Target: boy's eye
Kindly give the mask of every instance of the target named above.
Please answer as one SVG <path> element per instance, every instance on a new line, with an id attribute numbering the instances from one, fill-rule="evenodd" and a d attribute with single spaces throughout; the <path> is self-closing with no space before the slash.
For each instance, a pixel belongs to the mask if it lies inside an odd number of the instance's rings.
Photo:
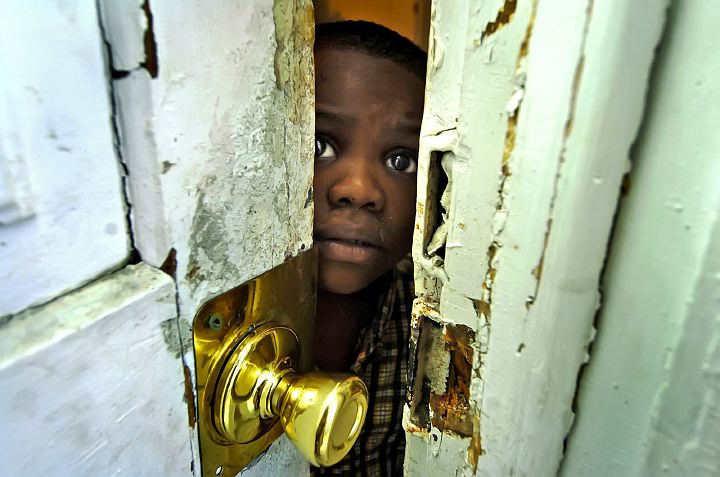
<path id="1" fill-rule="evenodd" d="M 324 139 L 320 137 L 315 137 L 315 158 L 324 160 L 335 159 L 336 157 L 336 152 L 332 146 Z"/>
<path id="2" fill-rule="evenodd" d="M 415 173 L 417 170 L 417 159 L 409 154 L 400 152 L 391 154 L 386 160 L 387 166 L 394 170 L 407 174 Z"/>

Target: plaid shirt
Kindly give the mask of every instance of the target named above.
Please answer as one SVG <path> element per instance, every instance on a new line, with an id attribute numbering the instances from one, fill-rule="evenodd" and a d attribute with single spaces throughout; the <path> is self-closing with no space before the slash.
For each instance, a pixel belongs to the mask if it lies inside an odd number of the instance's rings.
<path id="1" fill-rule="evenodd" d="M 412 275 L 396 269 L 388 279 L 387 292 L 380 296 L 376 318 L 362 331 L 357 347 L 357 356 L 351 369 L 363 379 L 369 390 L 369 406 L 364 427 L 355 444 L 346 457 L 334 466 L 323 468 L 311 467 L 311 476 L 341 475 L 370 477 L 379 476 L 402 476 L 405 447 L 405 435 L 402 426 L 402 416 L 406 393 L 411 308 L 414 296 Z"/>

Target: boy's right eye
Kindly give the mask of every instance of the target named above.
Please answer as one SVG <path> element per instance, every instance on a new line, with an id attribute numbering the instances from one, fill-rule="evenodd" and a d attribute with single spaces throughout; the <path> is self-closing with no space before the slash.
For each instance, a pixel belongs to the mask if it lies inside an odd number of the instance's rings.
<path id="1" fill-rule="evenodd" d="M 315 158 L 322 160 L 331 160 L 336 158 L 336 152 L 333 147 L 328 141 L 321 137 L 315 137 Z"/>

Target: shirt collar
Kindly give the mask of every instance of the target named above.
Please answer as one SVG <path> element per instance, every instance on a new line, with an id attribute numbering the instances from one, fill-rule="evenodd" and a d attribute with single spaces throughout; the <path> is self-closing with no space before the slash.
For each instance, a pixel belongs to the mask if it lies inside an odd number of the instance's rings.
<path id="1" fill-rule="evenodd" d="M 385 352 L 382 339 L 387 329 L 388 325 L 394 306 L 398 288 L 397 286 L 398 274 L 397 270 L 393 269 L 387 276 L 381 279 L 385 281 L 385 291 L 379 295 L 376 311 L 372 320 L 361 332 L 356 348 L 356 358 L 350 369 L 357 374 L 360 374 L 366 365 L 369 358 L 373 355 L 382 358 Z"/>

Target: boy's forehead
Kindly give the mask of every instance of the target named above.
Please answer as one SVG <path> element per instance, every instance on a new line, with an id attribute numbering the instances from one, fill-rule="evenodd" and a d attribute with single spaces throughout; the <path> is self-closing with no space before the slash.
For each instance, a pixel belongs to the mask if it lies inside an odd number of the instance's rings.
<path id="1" fill-rule="evenodd" d="M 369 67 L 373 67 L 381 70 L 390 69 L 394 70 L 404 77 L 412 77 L 413 79 L 423 81 L 418 75 L 401 63 L 390 58 L 377 56 L 371 53 L 356 49 L 345 47 L 326 46 L 315 50 L 315 57 L 316 77 L 320 78 L 327 75 L 331 72 L 340 69 L 352 69 L 357 66 Z"/>
<path id="2" fill-rule="evenodd" d="M 424 93 L 424 82 L 419 76 L 391 59 L 382 58 L 353 49 L 325 47 L 315 52 L 316 66 L 316 94 L 318 103 L 331 103 L 374 99 L 382 102 L 403 103 L 407 108 L 421 112 Z"/>

